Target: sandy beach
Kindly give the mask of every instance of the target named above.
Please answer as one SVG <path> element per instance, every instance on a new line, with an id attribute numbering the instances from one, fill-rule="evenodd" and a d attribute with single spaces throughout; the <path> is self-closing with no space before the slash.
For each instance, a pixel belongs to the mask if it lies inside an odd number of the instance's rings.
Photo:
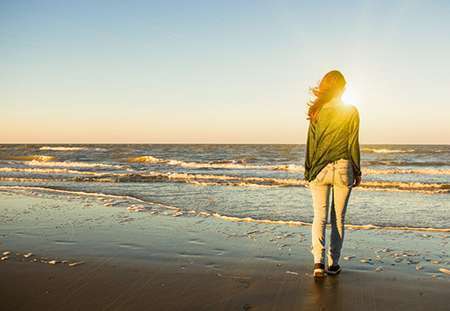
<path id="1" fill-rule="evenodd" d="M 296 226 L 229 221 L 222 218 L 180 215 L 170 210 L 158 215 L 110 205 L 109 198 L 77 194 L 63 196 L 51 191 L 2 190 L 0 194 L 1 218 L 1 252 L 6 254 L 0 263 L 2 302 L 2 310 L 194 310 L 425 310 L 431 307 L 435 310 L 446 310 L 450 301 L 448 296 L 449 276 L 439 269 L 448 269 L 448 233 L 380 230 L 349 230 L 342 260 L 343 273 L 337 277 L 328 276 L 323 282 L 315 282 L 311 276 L 311 256 L 309 252 L 310 226 Z"/>
<path id="2" fill-rule="evenodd" d="M 2 310 L 202 310 L 429 310 L 447 310 L 449 300 L 448 295 L 448 281 L 412 278 L 401 274 L 379 274 L 350 270 L 337 277 L 329 277 L 322 282 L 315 282 L 311 280 L 308 269 L 303 264 L 285 264 L 280 266 L 263 263 L 244 264 L 238 261 L 221 263 L 221 270 L 214 271 L 203 264 L 148 262 L 132 260 L 116 262 L 111 256 L 104 258 L 92 258 L 85 264 L 78 267 L 69 268 L 61 264 L 54 266 L 13 260 L 0 266 L 1 275 L 0 288 L 2 295 Z M 294 269 L 295 274 L 286 272 Z"/>

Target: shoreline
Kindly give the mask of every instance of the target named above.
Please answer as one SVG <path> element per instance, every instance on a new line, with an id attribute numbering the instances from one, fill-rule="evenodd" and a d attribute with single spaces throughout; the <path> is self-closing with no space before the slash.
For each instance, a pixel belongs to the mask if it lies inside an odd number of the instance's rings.
<path id="1" fill-rule="evenodd" d="M 81 196 L 82 197 L 95 197 L 107 199 L 115 199 L 119 200 L 123 199 L 136 202 L 137 203 L 155 205 L 178 212 L 185 214 L 180 208 L 162 203 L 148 202 L 142 199 L 136 197 L 125 195 L 108 194 L 95 192 L 70 190 L 65 190 L 48 187 L 36 186 L 10 186 L 0 185 L 0 192 L 7 191 L 40 191 L 64 195 L 64 194 Z M 298 220 L 285 220 L 263 219 L 248 217 L 241 217 L 225 215 L 215 212 L 210 213 L 202 212 L 188 211 L 187 213 L 193 212 L 198 216 L 210 216 L 220 218 L 225 221 L 242 222 L 262 224 L 271 224 L 293 226 L 312 226 L 312 223 Z M 375 224 L 351 224 L 345 223 L 344 226 L 347 230 L 376 230 L 399 231 L 424 232 L 450 233 L 450 228 L 446 228 L 402 226 L 383 226 Z M 331 224 L 327 224 L 328 229 Z"/>

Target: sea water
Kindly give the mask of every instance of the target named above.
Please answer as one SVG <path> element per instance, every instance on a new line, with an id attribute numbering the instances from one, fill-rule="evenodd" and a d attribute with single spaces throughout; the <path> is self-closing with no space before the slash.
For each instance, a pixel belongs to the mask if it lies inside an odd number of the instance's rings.
<path id="1" fill-rule="evenodd" d="M 213 216 L 238 221 L 307 224 L 312 222 L 313 213 L 311 195 L 303 175 L 304 167 L 305 145 L 250 145 L 184 144 L 74 145 L 22 145 L 0 145 L 0 191 L 53 192 L 62 196 L 72 194 L 106 197 L 109 204 L 132 210 L 162 213 L 166 210 L 177 210 L 181 217 L 191 215 Z M 406 230 L 450 231 L 450 145 L 361 145 L 362 185 L 353 189 L 347 211 L 346 223 L 357 228 L 382 228 Z"/>

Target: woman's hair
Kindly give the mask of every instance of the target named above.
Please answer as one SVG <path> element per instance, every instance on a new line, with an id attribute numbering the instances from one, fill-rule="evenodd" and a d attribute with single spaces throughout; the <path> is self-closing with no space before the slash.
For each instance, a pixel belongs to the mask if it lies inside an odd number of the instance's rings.
<path id="1" fill-rule="evenodd" d="M 346 84 L 345 78 L 342 73 L 336 70 L 334 70 L 329 72 L 323 77 L 318 86 L 311 88 L 311 91 L 316 98 L 312 100 L 308 103 L 309 108 L 308 111 L 308 119 L 315 123 L 318 113 L 324 104 L 332 99 L 337 96 L 341 94 Z"/>

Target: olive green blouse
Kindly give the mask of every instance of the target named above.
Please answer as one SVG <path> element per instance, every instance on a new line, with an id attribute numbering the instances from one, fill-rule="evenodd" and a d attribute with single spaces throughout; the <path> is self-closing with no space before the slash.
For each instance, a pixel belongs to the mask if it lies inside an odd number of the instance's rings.
<path id="1" fill-rule="evenodd" d="M 308 132 L 305 159 L 305 168 L 304 179 L 310 181 L 314 179 L 323 167 L 329 163 L 341 159 L 349 159 L 352 165 L 354 176 L 361 176 L 360 159 L 359 134 L 359 112 L 355 106 L 345 104 L 339 99 L 333 99 L 322 106 L 314 123 L 310 121 Z"/>

